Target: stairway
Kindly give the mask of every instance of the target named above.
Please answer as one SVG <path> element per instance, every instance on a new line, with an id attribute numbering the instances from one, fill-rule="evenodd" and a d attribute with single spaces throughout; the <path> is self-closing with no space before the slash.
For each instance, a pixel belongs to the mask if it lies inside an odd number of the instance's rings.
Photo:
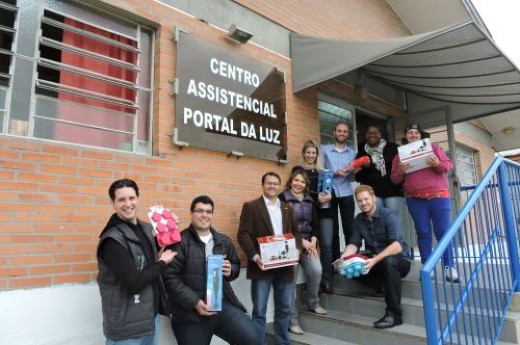
<path id="1" fill-rule="evenodd" d="M 421 264 L 414 262 L 411 271 L 407 277 L 403 279 L 402 290 L 402 296 L 403 324 L 389 329 L 382 330 L 374 328 L 372 324 L 384 315 L 386 306 L 384 298 L 370 297 L 374 290 L 353 280 L 348 280 L 335 274 L 333 285 L 334 294 L 321 294 L 321 306 L 328 311 L 328 315 L 320 315 L 306 311 L 306 292 L 303 284 L 299 286 L 300 325 L 305 331 L 304 335 L 291 334 L 291 344 L 305 345 L 426 345 L 426 332 L 424 326 L 424 315 L 422 305 L 421 287 L 419 280 L 419 272 Z M 507 345 L 520 344 L 520 311 L 509 311 L 498 344 Z M 272 325 L 267 326 L 267 334 L 268 344 L 274 345 L 274 339 Z M 490 344 L 489 339 L 483 340 L 480 344 Z M 460 343 L 465 344 L 466 339 L 461 339 Z M 475 343 L 479 344 L 479 339 L 474 339 Z M 472 343 L 471 338 L 467 343 Z M 453 343 L 457 343 L 456 338 Z"/>

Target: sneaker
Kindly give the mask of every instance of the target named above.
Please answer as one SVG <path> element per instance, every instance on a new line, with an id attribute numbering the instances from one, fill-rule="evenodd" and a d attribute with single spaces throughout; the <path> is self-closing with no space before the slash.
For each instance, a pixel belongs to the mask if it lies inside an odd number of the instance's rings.
<path id="1" fill-rule="evenodd" d="M 445 276 L 447 281 L 451 281 L 455 283 L 458 283 L 459 281 L 459 277 L 457 269 L 453 267 L 445 267 Z"/>
<path id="2" fill-rule="evenodd" d="M 298 325 L 294 325 L 289 327 L 289 332 L 293 333 L 294 334 L 303 335 L 304 333 L 303 329 Z"/>
<path id="3" fill-rule="evenodd" d="M 323 308 L 320 306 L 319 306 L 314 309 L 308 309 L 311 311 L 319 315 L 326 315 L 327 313 L 327 311 Z"/>

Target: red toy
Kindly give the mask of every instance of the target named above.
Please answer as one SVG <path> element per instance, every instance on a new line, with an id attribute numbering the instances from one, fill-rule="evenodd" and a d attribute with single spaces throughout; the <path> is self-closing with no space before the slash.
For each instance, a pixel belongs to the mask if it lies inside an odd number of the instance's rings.
<path id="1" fill-rule="evenodd" d="M 349 167 L 350 166 L 356 169 L 357 168 L 361 168 L 366 165 L 370 163 L 370 159 L 369 156 L 363 156 L 356 159 L 349 163 Z"/>

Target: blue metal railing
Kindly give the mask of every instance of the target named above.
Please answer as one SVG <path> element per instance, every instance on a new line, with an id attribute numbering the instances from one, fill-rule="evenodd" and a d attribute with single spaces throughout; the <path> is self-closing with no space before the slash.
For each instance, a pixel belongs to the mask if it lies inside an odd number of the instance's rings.
<path id="1" fill-rule="evenodd" d="M 461 197 L 468 199 L 465 204 L 420 271 L 427 338 L 428 345 L 447 344 L 494 344 L 498 341 L 514 291 L 520 291 L 520 273 L 518 224 L 520 220 L 520 164 L 497 157 L 477 186 L 462 188 Z M 454 263 L 452 268 L 444 267 L 442 260 L 443 254 L 452 243 Z M 454 282 L 446 279 L 446 275 L 453 276 L 453 269 L 458 270 L 459 282 Z"/>

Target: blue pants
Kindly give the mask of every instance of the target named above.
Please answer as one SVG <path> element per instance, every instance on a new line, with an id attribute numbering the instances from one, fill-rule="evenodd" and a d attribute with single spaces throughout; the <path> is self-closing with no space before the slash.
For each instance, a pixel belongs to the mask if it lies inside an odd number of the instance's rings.
<path id="1" fill-rule="evenodd" d="M 421 262 L 425 263 L 432 251 L 432 223 L 433 225 L 433 231 L 438 242 L 449 227 L 451 214 L 451 202 L 449 198 L 437 198 L 429 199 L 407 198 L 407 205 L 414 222 L 417 236 L 417 241 L 421 258 Z M 451 242 L 443 255 L 443 262 L 444 266 L 453 267 L 453 248 Z"/>
<path id="2" fill-rule="evenodd" d="M 223 304 L 222 311 L 216 315 L 207 317 L 202 317 L 202 322 L 178 323 L 172 323 L 172 328 L 177 341 L 178 345 L 209 345 L 214 334 L 227 342 L 234 345 L 261 345 L 255 325 L 249 316 L 243 311 L 233 305 L 224 298 L 221 304 Z"/>
<path id="3" fill-rule="evenodd" d="M 124 339 L 112 339 L 106 338 L 106 345 L 158 345 L 159 340 L 160 320 L 160 315 L 156 315 L 155 320 L 154 319 L 155 325 L 154 333 L 151 335 L 139 337 Z"/>
<path id="4" fill-rule="evenodd" d="M 277 268 L 274 277 L 267 279 L 260 279 L 252 280 L 251 287 L 251 292 L 253 307 L 252 318 L 256 325 L 261 340 L 260 344 L 266 345 L 265 333 L 267 305 L 271 286 L 273 286 L 274 294 L 274 321 L 275 345 L 290 345 L 290 338 L 288 330 L 291 311 L 292 290 L 292 282 L 285 281 L 283 274 L 284 268 Z"/>

